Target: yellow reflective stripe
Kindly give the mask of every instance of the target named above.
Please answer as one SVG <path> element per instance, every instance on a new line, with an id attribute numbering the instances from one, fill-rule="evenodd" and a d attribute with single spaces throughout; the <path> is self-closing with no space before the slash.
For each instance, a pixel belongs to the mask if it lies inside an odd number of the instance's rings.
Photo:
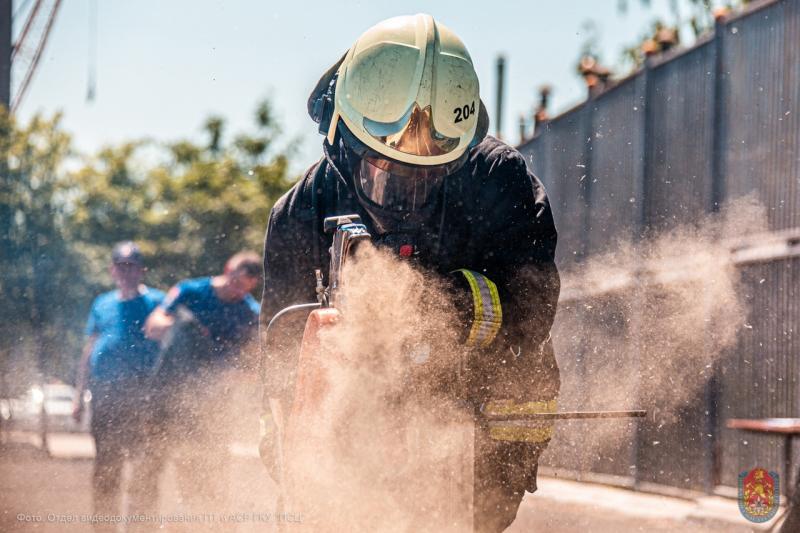
<path id="1" fill-rule="evenodd" d="M 550 440 L 553 434 L 553 427 L 536 427 L 514 426 L 495 426 L 489 428 L 489 435 L 492 440 L 504 441 L 523 442 L 541 443 Z"/>
<path id="2" fill-rule="evenodd" d="M 490 292 L 493 314 L 493 326 L 487 339 L 484 344 L 485 345 L 492 341 L 499 331 L 502 321 L 502 309 L 497 288 L 495 284 L 485 276 L 482 276 L 488 286 Z"/>
<path id="3" fill-rule="evenodd" d="M 557 399 L 551 400 L 542 400 L 517 403 L 513 400 L 498 400 L 487 402 L 484 408 L 484 414 L 489 415 L 530 414 L 549 413 L 554 413 L 557 409 Z"/>
<path id="4" fill-rule="evenodd" d="M 553 430 L 553 421 L 546 421 L 508 420 L 510 421 L 489 421 L 489 434 L 491 439 L 502 441 L 525 442 L 544 442 L 552 438 Z M 548 413 L 553 413 L 557 411 L 557 400 L 539 400 L 524 402 L 517 402 L 511 399 L 488 401 L 483 408 L 483 413 L 488 416 L 509 415 L 522 415 Z"/>
<path id="5" fill-rule="evenodd" d="M 491 280 L 479 273 L 464 269 L 456 270 L 464 275 L 470 287 L 473 296 L 474 314 L 474 319 L 467 342 L 468 345 L 479 344 L 485 348 L 496 336 L 502 324 L 502 309 L 498 291 L 496 286 Z"/>
<path id="6" fill-rule="evenodd" d="M 483 304 L 480 291 L 477 284 L 474 274 L 470 271 L 465 269 L 461 269 L 457 272 L 461 272 L 467 280 L 470 286 L 473 297 L 474 319 L 467 342 L 468 345 L 473 345 L 478 334 L 479 326 L 482 319 L 483 309 Z"/>
<path id="7" fill-rule="evenodd" d="M 499 330 L 501 317 L 498 317 L 499 297 L 491 293 L 493 287 L 496 294 L 496 286 L 486 277 L 478 273 L 473 273 L 477 284 L 481 294 L 481 299 L 483 304 L 481 321 L 478 323 L 479 333 L 477 340 L 483 346 L 488 345 L 494 338 Z"/>

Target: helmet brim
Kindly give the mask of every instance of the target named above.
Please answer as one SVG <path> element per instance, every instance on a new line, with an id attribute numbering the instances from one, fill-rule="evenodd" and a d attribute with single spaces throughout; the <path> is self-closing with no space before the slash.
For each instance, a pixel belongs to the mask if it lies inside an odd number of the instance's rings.
<path id="1" fill-rule="evenodd" d="M 324 95 L 345 59 L 349 51 L 348 50 L 322 75 L 311 92 L 307 102 L 307 110 L 312 119 L 318 123 L 321 117 L 315 117 L 314 113 L 315 103 Z M 488 133 L 490 122 L 487 109 L 482 100 L 483 99 L 479 99 L 479 111 L 475 134 L 469 146 L 473 147 L 482 141 Z"/>

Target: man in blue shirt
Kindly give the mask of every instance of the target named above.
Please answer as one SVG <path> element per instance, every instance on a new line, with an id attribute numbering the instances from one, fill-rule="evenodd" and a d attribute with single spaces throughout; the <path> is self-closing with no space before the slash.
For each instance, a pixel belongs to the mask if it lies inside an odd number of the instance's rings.
<path id="1" fill-rule="evenodd" d="M 261 284 L 261 258 L 253 252 L 244 251 L 236 254 L 226 262 L 223 274 L 211 277 L 198 278 L 181 281 L 169 291 L 164 301 L 148 318 L 145 329 L 148 337 L 160 341 L 175 323 L 177 309 L 183 307 L 189 311 L 203 328 L 209 339 L 213 352 L 212 357 L 225 358 L 254 336 L 258 322 L 259 305 L 250 293 Z"/>
<path id="2" fill-rule="evenodd" d="M 83 409 L 82 394 L 87 387 L 92 391 L 92 412 L 91 431 L 95 439 L 96 453 L 93 479 L 95 514 L 120 515 L 120 482 L 126 453 L 141 456 L 144 430 L 143 385 L 149 375 L 158 350 L 158 344 L 145 338 L 143 329 L 147 316 L 163 301 L 164 293 L 143 285 L 144 267 L 140 251 L 134 242 L 121 242 L 113 248 L 110 272 L 117 289 L 100 295 L 93 301 L 86 328 L 86 341 L 78 372 L 77 391 L 73 412 L 75 419 L 80 420 Z M 131 510 L 152 509 L 156 479 L 148 462 L 144 461 L 136 466 L 130 489 Z"/>
<path id="3" fill-rule="evenodd" d="M 238 416 L 229 406 L 233 387 L 243 376 L 237 370 L 248 367 L 247 356 L 256 354 L 244 347 L 256 337 L 259 312 L 259 305 L 250 293 L 261 285 L 261 257 L 253 252 L 241 252 L 228 259 L 221 275 L 181 281 L 169 291 L 162 304 L 155 309 L 146 322 L 145 331 L 149 338 L 163 341 L 154 377 L 157 391 L 154 409 L 159 410 L 160 435 L 153 440 L 167 444 L 152 452 L 163 461 L 171 452 L 177 456 L 175 463 L 182 495 L 189 507 L 188 512 L 207 513 L 223 513 L 236 510 L 225 508 L 230 437 L 234 431 L 230 423 Z"/>

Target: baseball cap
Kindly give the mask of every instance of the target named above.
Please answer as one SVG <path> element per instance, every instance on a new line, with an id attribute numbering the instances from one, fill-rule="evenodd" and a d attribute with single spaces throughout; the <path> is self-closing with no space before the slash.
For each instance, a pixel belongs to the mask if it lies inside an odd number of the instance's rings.
<path id="1" fill-rule="evenodd" d="M 124 241 L 115 245 L 112 252 L 112 263 L 127 263 L 142 264 L 142 258 L 141 251 L 135 243 L 131 241 Z"/>

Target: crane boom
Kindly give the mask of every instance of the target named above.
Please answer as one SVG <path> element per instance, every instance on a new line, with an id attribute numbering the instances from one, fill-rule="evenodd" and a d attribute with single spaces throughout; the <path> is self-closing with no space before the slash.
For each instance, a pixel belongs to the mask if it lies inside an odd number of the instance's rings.
<path id="1" fill-rule="evenodd" d="M 12 77 L 11 103 L 10 108 L 12 112 L 16 111 L 23 100 L 38 65 L 52 29 L 60 5 L 62 0 L 36 0 L 28 15 L 18 38 L 11 48 L 11 65 Z M 18 85 L 16 82 L 17 78 L 21 80 Z"/>

